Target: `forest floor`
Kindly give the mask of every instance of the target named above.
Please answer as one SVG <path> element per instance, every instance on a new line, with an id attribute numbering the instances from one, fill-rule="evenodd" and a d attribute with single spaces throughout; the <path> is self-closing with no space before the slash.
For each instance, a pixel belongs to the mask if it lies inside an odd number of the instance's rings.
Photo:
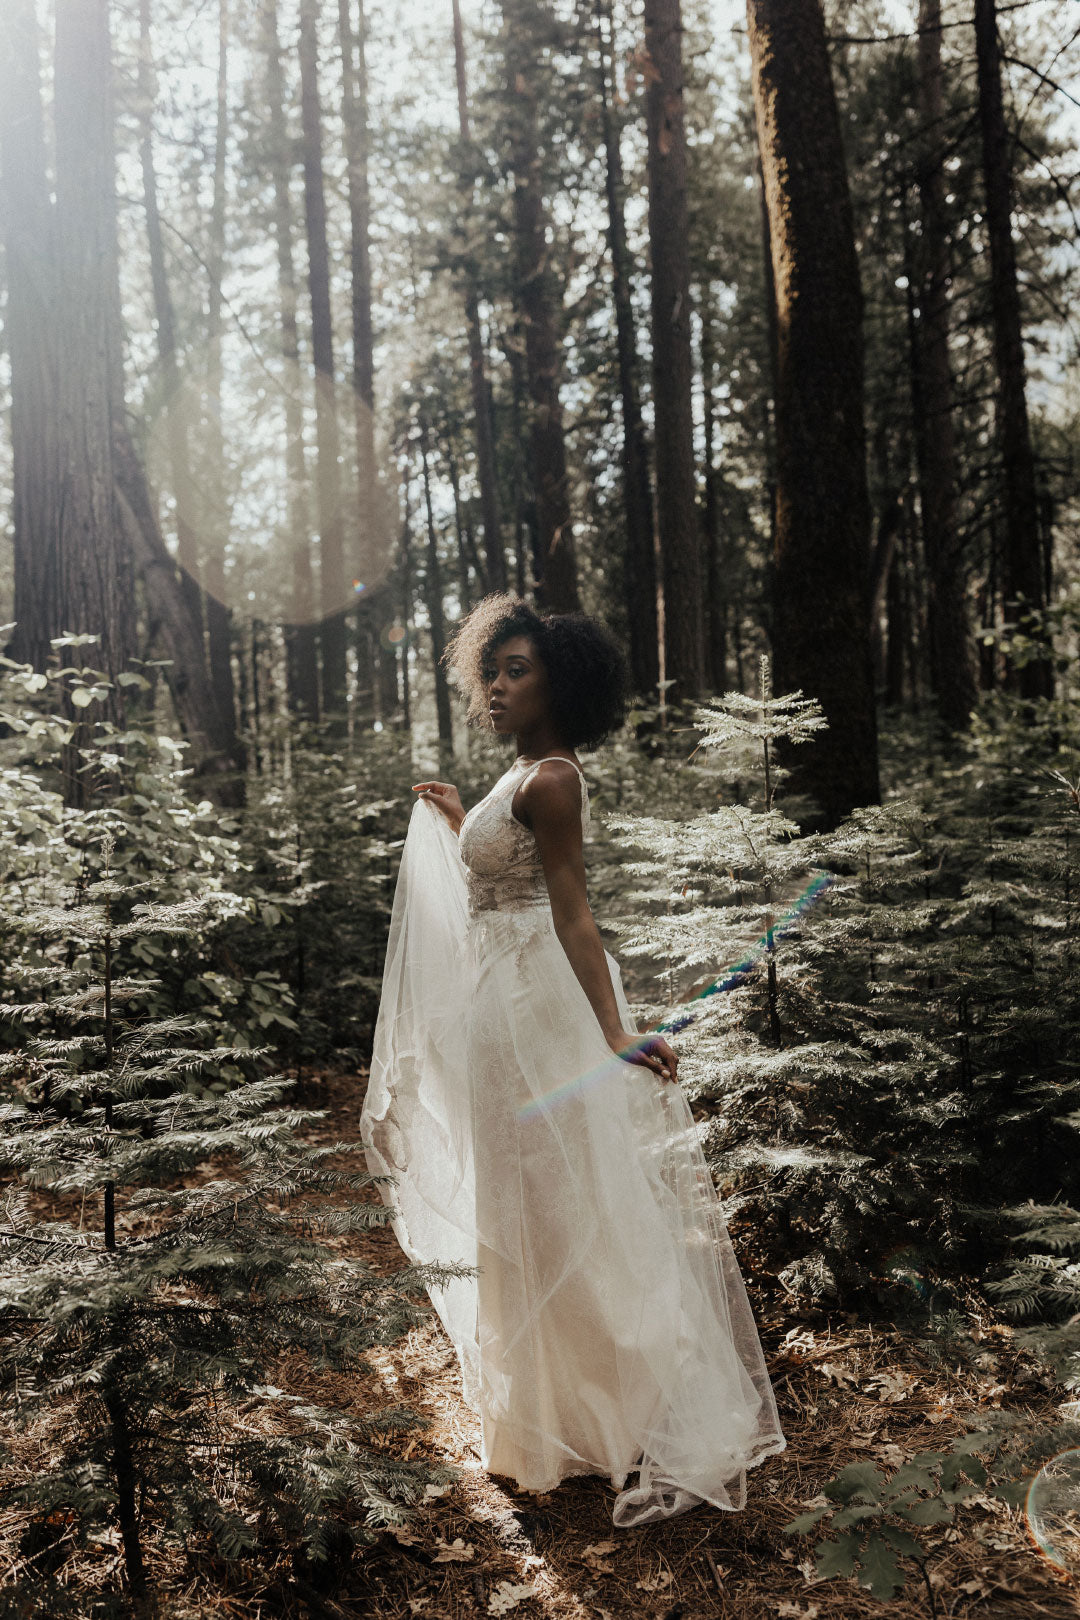
<path id="1" fill-rule="evenodd" d="M 227 1574 L 217 1560 L 189 1559 L 161 1548 L 150 1562 L 166 1620 L 260 1620 L 312 1616 L 317 1620 L 466 1620 L 509 1614 L 523 1620 L 860 1620 L 864 1617 L 967 1616 L 1011 1620 L 1080 1616 L 1080 1592 L 1037 1548 L 1022 1512 L 983 1495 L 961 1508 L 955 1525 L 920 1531 L 932 1595 L 914 1565 L 908 1587 L 890 1602 L 874 1599 L 853 1580 L 816 1578 L 812 1538 L 786 1536 L 781 1527 L 812 1503 L 824 1484 L 852 1461 L 874 1461 L 887 1474 L 919 1451 L 945 1449 L 953 1438 L 979 1428 L 992 1407 L 1006 1406 L 1036 1427 L 1052 1415 L 1055 1396 L 1044 1370 L 1014 1345 L 1009 1326 L 983 1321 L 979 1369 L 935 1366 L 916 1338 L 893 1326 L 800 1307 L 753 1269 L 752 1234 L 730 1225 L 775 1387 L 787 1448 L 749 1473 L 747 1507 L 735 1514 L 702 1507 L 663 1523 L 619 1531 L 610 1522 L 614 1489 L 602 1477 L 574 1478 L 545 1496 L 522 1492 L 480 1468 L 478 1422 L 461 1400 L 457 1358 L 436 1317 L 395 1345 L 371 1354 L 372 1374 L 363 1378 L 312 1372 L 299 1362 L 276 1369 L 276 1382 L 313 1400 L 361 1415 L 383 1405 L 408 1404 L 428 1421 L 406 1440 L 390 1437 L 385 1446 L 459 1469 L 456 1483 L 430 1493 L 408 1531 L 386 1531 L 328 1580 L 300 1574 L 285 1558 Z M 303 1103 L 326 1109 L 319 1139 L 356 1142 L 364 1079 L 354 1076 L 313 1076 L 305 1082 Z M 329 1239 L 383 1272 L 399 1268 L 403 1258 L 388 1227 L 360 1237 Z M 10 1580 L 19 1563 L 9 1540 L 14 1524 L 0 1524 L 0 1579 Z M 84 1572 L 100 1591 L 101 1568 Z"/>

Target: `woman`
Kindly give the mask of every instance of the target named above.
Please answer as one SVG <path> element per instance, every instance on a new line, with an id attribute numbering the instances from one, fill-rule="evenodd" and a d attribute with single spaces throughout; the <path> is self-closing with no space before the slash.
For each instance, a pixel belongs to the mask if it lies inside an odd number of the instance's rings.
<path id="1" fill-rule="evenodd" d="M 523 600 L 499 593 L 481 602 L 460 625 L 446 656 L 468 698 L 470 719 L 517 743 L 515 762 L 467 815 L 454 786 L 420 782 L 399 870 L 370 1078 L 361 1121 L 370 1169 L 395 1178 L 385 1191 L 401 1246 L 415 1263 L 462 1263 L 476 1272 L 430 1291 L 460 1357 L 465 1398 L 480 1415 L 484 1467 L 538 1493 L 575 1474 L 606 1474 L 617 1491 L 612 1520 L 621 1527 L 677 1513 L 704 1501 L 730 1510 L 744 1507 L 746 1470 L 786 1445 L 744 1287 L 667 1041 L 636 1032 L 614 958 L 605 952 L 588 904 L 582 842 L 589 820 L 588 793 L 575 748 L 596 748 L 625 715 L 625 662 L 600 624 L 581 615 L 537 615 Z"/>

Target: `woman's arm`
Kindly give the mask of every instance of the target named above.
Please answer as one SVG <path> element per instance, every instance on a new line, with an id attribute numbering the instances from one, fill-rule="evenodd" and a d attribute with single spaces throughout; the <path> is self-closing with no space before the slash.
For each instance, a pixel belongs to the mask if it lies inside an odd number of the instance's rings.
<path id="1" fill-rule="evenodd" d="M 607 958 L 588 902 L 583 850 L 579 783 L 575 774 L 536 771 L 523 785 L 516 797 L 523 817 L 534 833 L 544 870 L 557 936 L 596 1015 L 610 1048 L 674 1081 L 678 1059 L 662 1036 L 645 1037 L 622 1028 Z"/>

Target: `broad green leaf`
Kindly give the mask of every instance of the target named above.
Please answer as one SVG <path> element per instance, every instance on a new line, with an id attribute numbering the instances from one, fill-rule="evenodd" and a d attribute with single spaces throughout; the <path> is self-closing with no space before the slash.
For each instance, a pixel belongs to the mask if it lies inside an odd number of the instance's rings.
<path id="1" fill-rule="evenodd" d="M 885 1481 L 877 1467 L 869 1463 L 855 1463 L 845 1467 L 840 1474 L 823 1486 L 823 1491 L 826 1496 L 845 1503 L 858 1493 L 865 1499 L 880 1500 Z"/>
<path id="2" fill-rule="evenodd" d="M 815 1546 L 815 1567 L 817 1574 L 823 1578 L 851 1575 L 854 1571 L 856 1558 L 859 1551 L 860 1539 L 856 1534 L 848 1533 L 840 1536 L 836 1541 L 822 1541 Z"/>
<path id="3" fill-rule="evenodd" d="M 950 1521 L 954 1516 L 954 1509 L 938 1497 L 930 1497 L 897 1506 L 892 1511 L 912 1523 L 920 1525 L 930 1525 Z"/>
<path id="4" fill-rule="evenodd" d="M 871 1535 L 866 1545 L 859 1554 L 859 1583 L 870 1590 L 874 1597 L 889 1600 L 906 1584 L 907 1576 L 898 1564 L 895 1551 L 876 1535 Z"/>

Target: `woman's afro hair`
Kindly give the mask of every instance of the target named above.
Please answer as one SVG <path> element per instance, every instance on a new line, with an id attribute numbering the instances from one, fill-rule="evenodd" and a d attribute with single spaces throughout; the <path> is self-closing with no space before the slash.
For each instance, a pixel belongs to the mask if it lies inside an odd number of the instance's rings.
<path id="1" fill-rule="evenodd" d="M 484 597 L 457 626 L 443 656 L 467 701 L 468 723 L 490 728 L 484 673 L 494 649 L 515 636 L 527 636 L 534 644 L 547 672 L 556 729 L 566 748 L 595 749 L 623 723 L 627 709 L 628 671 L 624 653 L 600 621 L 582 613 L 538 614 L 525 600 L 505 591 Z"/>

